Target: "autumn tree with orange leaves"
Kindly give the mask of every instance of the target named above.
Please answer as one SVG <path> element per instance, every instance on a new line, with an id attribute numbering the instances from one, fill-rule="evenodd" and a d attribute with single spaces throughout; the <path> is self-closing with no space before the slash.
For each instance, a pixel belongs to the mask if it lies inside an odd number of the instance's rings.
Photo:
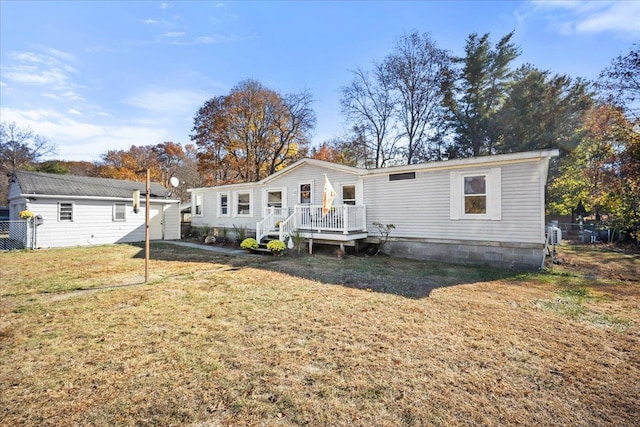
<path id="1" fill-rule="evenodd" d="M 206 101 L 196 114 L 191 139 L 195 142 L 198 152 L 198 169 L 209 185 L 217 185 L 229 183 L 257 181 L 276 172 L 307 154 L 310 137 L 310 132 L 315 124 L 315 114 L 311 108 L 312 98 L 307 91 L 283 96 L 254 80 L 246 80 L 234 87 L 228 95 L 216 97 Z"/>

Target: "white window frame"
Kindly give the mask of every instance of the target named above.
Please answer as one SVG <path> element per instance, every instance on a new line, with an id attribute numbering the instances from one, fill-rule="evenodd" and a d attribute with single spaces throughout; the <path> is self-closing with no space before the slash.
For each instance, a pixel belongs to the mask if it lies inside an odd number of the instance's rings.
<path id="1" fill-rule="evenodd" d="M 126 215 L 127 207 L 126 203 L 114 203 L 113 206 L 112 221 L 115 222 L 126 222 Z M 122 206 L 122 218 L 118 218 L 117 215 L 118 207 Z"/>
<path id="2" fill-rule="evenodd" d="M 250 190 L 239 190 L 234 192 L 234 205 L 233 203 L 234 215 L 236 217 L 251 217 L 253 212 L 253 192 Z M 249 205 L 247 214 L 243 214 L 239 213 L 239 200 L 242 194 L 249 194 Z"/>
<path id="3" fill-rule="evenodd" d="M 354 183 L 349 183 L 347 184 L 342 184 L 341 187 L 341 199 L 343 204 L 357 205 L 357 185 Z M 344 191 L 345 187 L 353 187 L 353 191 L 354 195 L 353 199 L 344 199 Z M 351 203 L 347 203 L 347 201 L 349 202 Z"/>
<path id="4" fill-rule="evenodd" d="M 231 201 L 230 193 L 228 192 L 219 192 L 218 195 L 218 217 L 229 217 L 230 215 Z M 223 196 L 226 197 L 227 202 L 226 204 L 226 208 L 227 212 L 225 214 L 222 209 L 223 208 L 222 201 Z"/>
<path id="5" fill-rule="evenodd" d="M 309 185 L 310 187 L 310 192 L 309 203 L 305 205 L 313 205 L 314 197 L 314 185 L 312 180 L 310 181 L 302 181 L 298 183 L 297 190 L 297 204 L 302 205 L 304 205 L 301 200 L 302 193 L 301 188 L 304 185 Z"/>
<path id="6" fill-rule="evenodd" d="M 271 188 L 265 190 L 265 206 L 269 208 L 269 194 L 278 192 L 281 194 L 281 198 L 280 207 L 281 208 L 285 206 L 285 191 L 281 188 Z"/>
<path id="7" fill-rule="evenodd" d="M 193 203 L 192 216 L 201 217 L 204 215 L 204 194 L 202 193 L 193 193 Z M 200 206 L 200 212 L 198 212 L 198 206 Z"/>
<path id="8" fill-rule="evenodd" d="M 469 219 L 472 220 L 501 220 L 502 207 L 501 198 L 501 168 L 493 168 L 488 169 L 465 171 L 452 171 L 450 174 L 450 219 L 455 220 Z M 465 199 L 464 182 L 466 177 L 477 177 L 480 176 L 485 177 L 486 207 L 486 213 L 465 213 Z"/>
<path id="9" fill-rule="evenodd" d="M 58 221 L 61 222 L 72 222 L 74 221 L 75 211 L 75 206 L 73 202 L 58 202 L 57 211 L 58 217 Z M 62 205 L 70 205 L 71 209 L 71 218 L 69 219 L 62 219 L 61 216 L 61 211 Z"/>

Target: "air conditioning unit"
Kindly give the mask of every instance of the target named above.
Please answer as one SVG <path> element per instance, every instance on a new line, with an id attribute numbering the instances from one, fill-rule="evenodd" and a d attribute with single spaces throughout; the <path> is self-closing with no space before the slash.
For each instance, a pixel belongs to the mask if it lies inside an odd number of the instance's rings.
<path id="1" fill-rule="evenodd" d="M 556 245 L 561 243 L 562 237 L 562 231 L 559 227 L 553 226 L 548 227 L 549 244 L 551 244 Z"/>

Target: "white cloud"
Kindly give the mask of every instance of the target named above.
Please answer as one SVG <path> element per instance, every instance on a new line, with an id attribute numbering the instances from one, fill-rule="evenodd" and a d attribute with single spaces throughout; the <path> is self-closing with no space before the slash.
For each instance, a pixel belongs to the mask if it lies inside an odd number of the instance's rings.
<path id="1" fill-rule="evenodd" d="M 185 35 L 185 33 L 183 32 L 166 32 L 161 36 L 169 38 L 172 37 L 180 37 Z"/>
<path id="2" fill-rule="evenodd" d="M 143 145 L 154 144 L 174 138 L 168 130 L 156 124 L 148 126 L 132 125 L 97 124 L 84 121 L 66 115 L 52 109 L 19 110 L 8 108 L 0 108 L 0 114 L 4 121 L 15 122 L 24 127 L 30 127 L 36 133 L 48 139 L 58 147 L 57 154 L 53 158 L 65 160 L 81 160 L 94 161 L 99 160 L 100 155 L 111 149 L 127 149 L 133 145 Z"/>
<path id="3" fill-rule="evenodd" d="M 79 110 L 71 108 L 71 109 L 68 110 L 69 113 L 75 115 L 82 115 L 82 111 L 81 113 Z"/>
<path id="4" fill-rule="evenodd" d="M 533 1 L 535 10 L 546 12 L 550 25 L 562 34 L 594 34 L 608 32 L 627 37 L 636 37 L 640 35 L 640 2 L 634 1 Z"/>
<path id="5" fill-rule="evenodd" d="M 24 52 L 10 52 L 8 65 L 2 65 L 2 74 L 6 84 L 16 86 L 44 86 L 48 89 L 43 95 L 54 99 L 69 99 L 78 100 L 83 98 L 74 91 L 78 86 L 72 82 L 72 76 L 78 71 L 67 62 L 76 59 L 73 55 L 54 49 L 43 49 L 48 53 Z"/>
<path id="6" fill-rule="evenodd" d="M 127 104 L 141 109 L 146 111 L 147 114 L 160 119 L 165 119 L 171 117 L 192 117 L 200 106 L 209 98 L 204 92 L 188 89 L 166 89 L 165 88 L 148 90 L 134 95 L 125 100 Z"/>
<path id="7" fill-rule="evenodd" d="M 152 25 L 154 24 L 158 24 L 159 22 L 159 21 L 152 19 L 145 19 L 140 22 L 142 22 L 146 24 Z"/>

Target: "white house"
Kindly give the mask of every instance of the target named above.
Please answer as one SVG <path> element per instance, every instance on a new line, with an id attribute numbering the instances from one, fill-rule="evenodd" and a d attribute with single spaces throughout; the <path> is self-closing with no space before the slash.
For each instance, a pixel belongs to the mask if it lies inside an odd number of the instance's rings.
<path id="1" fill-rule="evenodd" d="M 486 264 L 524 268 L 538 267 L 541 263 L 545 239 L 545 188 L 550 158 L 559 155 L 557 150 L 539 151 L 469 158 L 377 169 L 362 169 L 311 159 L 303 159 L 258 182 L 192 189 L 192 227 L 205 226 L 222 228 L 245 227 L 261 239 L 274 231 L 282 238 L 297 232 L 314 241 L 352 245 L 361 242 L 377 242 L 380 236 L 379 229 L 373 223 L 394 224 L 385 250 L 391 255 L 411 258 Z M 326 175 L 337 194 L 332 209 L 326 214 L 322 213 L 323 189 Z"/>
<path id="2" fill-rule="evenodd" d="M 24 171 L 15 171 L 11 181 L 8 196 L 11 220 L 19 220 L 19 211 L 29 210 L 38 217 L 34 247 L 42 248 L 90 245 L 145 241 L 145 183 L 141 182 Z M 157 183 L 152 183 L 150 197 L 150 240 L 163 240 L 180 239 L 180 221 L 179 200 L 171 200 L 169 191 Z M 133 208 L 133 190 L 141 191 L 140 208 L 136 214 Z"/>

